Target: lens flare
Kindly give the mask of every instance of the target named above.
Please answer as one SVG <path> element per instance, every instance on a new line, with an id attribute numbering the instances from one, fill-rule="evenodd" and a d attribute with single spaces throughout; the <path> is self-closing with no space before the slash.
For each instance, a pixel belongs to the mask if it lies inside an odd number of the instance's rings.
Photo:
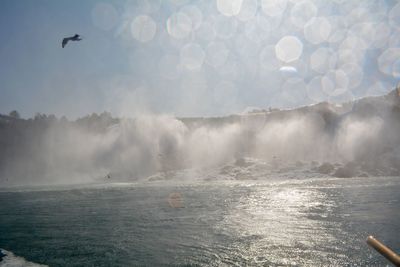
<path id="1" fill-rule="evenodd" d="M 174 38 L 179 39 L 187 38 L 192 31 L 192 20 L 185 14 L 180 12 L 172 14 L 168 19 L 167 22 L 167 30 L 170 35 Z"/>
<path id="2" fill-rule="evenodd" d="M 144 43 L 150 41 L 155 37 L 157 28 L 156 24 L 152 18 L 148 16 L 144 15 L 140 15 L 134 19 L 131 25 L 131 31 L 134 38 L 139 41 Z"/>
<path id="3" fill-rule="evenodd" d="M 99 28 L 107 31 L 110 30 L 116 26 L 118 22 L 119 18 L 118 13 L 112 4 L 108 3 L 98 3 L 94 8 L 92 11 L 92 20 L 94 25 Z"/>
<path id="4" fill-rule="evenodd" d="M 205 53 L 201 47 L 201 46 L 195 43 L 189 43 L 182 48 L 180 52 L 180 56 L 181 64 L 186 68 L 190 70 L 196 70 L 201 68 L 203 64 L 205 57 Z"/>
<path id="5" fill-rule="evenodd" d="M 297 37 L 293 36 L 284 36 L 275 46 L 275 52 L 278 59 L 286 63 L 298 60 L 302 54 L 303 50 L 303 45 L 302 43 Z"/>
<path id="6" fill-rule="evenodd" d="M 308 21 L 316 16 L 318 12 L 318 8 L 310 1 L 300 1 L 295 4 L 292 8 L 290 13 L 290 17 L 291 21 L 295 26 L 299 28 L 303 28 L 304 26 Z"/>
<path id="7" fill-rule="evenodd" d="M 217 8 L 220 13 L 228 17 L 238 15 L 241 9 L 242 4 L 242 0 L 217 0 Z"/>

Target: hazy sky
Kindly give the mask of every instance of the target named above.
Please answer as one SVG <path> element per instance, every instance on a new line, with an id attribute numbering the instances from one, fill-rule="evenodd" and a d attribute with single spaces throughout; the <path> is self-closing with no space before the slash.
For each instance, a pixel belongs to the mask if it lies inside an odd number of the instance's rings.
<path id="1" fill-rule="evenodd" d="M 328 100 L 340 102 L 368 95 L 385 93 L 395 85 L 400 77 L 400 5 L 396 1 L 290 0 L 211 0 L 207 1 L 165 0 L 118 1 L 46 0 L 1 0 L 0 8 L 0 113 L 8 113 L 15 108 L 24 117 L 32 117 L 36 112 L 68 116 L 74 118 L 94 112 L 110 111 L 115 116 L 133 116 L 143 112 L 168 113 L 180 116 L 213 116 L 242 112 L 249 107 L 293 107 Z M 60 47 L 62 38 L 77 33 L 83 36 L 82 42 L 70 42 L 64 49 Z"/>

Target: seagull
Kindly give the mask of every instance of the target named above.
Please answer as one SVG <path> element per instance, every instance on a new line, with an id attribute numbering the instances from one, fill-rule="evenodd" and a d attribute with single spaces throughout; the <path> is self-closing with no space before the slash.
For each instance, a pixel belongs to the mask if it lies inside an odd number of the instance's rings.
<path id="1" fill-rule="evenodd" d="M 75 34 L 74 36 L 70 37 L 63 38 L 62 43 L 62 48 L 66 47 L 65 46 L 68 42 L 69 41 L 79 41 L 83 39 L 81 39 L 79 34 Z"/>

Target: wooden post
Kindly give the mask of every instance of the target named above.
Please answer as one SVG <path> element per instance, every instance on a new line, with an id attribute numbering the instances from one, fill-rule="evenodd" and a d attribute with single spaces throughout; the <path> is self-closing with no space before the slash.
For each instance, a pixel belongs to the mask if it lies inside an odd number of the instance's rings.
<path id="1" fill-rule="evenodd" d="M 392 263 L 396 266 L 400 266 L 400 256 L 396 254 L 396 253 L 372 236 L 369 236 L 367 239 L 367 244 L 368 244 L 381 254 Z"/>

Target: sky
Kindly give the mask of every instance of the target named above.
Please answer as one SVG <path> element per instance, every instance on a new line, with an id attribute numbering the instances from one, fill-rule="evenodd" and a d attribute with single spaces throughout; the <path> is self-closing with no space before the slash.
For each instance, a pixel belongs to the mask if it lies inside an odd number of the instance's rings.
<path id="1" fill-rule="evenodd" d="M 1 0 L 0 8 L 0 113 L 6 114 L 15 109 L 25 118 L 33 117 L 37 112 L 77 118 L 96 112 L 110 111 L 114 116 L 132 117 L 144 113 L 169 114 L 182 117 L 199 116 L 221 116 L 240 113 L 257 108 L 292 108 L 324 101 L 340 103 L 366 96 L 386 94 L 400 81 L 400 3 L 395 1 L 295 0 L 211 0 L 207 1 L 173 0 L 108 1 L 86 0 Z M 69 42 L 65 48 L 60 47 L 62 39 L 79 33 L 84 40 L 77 42 Z"/>

